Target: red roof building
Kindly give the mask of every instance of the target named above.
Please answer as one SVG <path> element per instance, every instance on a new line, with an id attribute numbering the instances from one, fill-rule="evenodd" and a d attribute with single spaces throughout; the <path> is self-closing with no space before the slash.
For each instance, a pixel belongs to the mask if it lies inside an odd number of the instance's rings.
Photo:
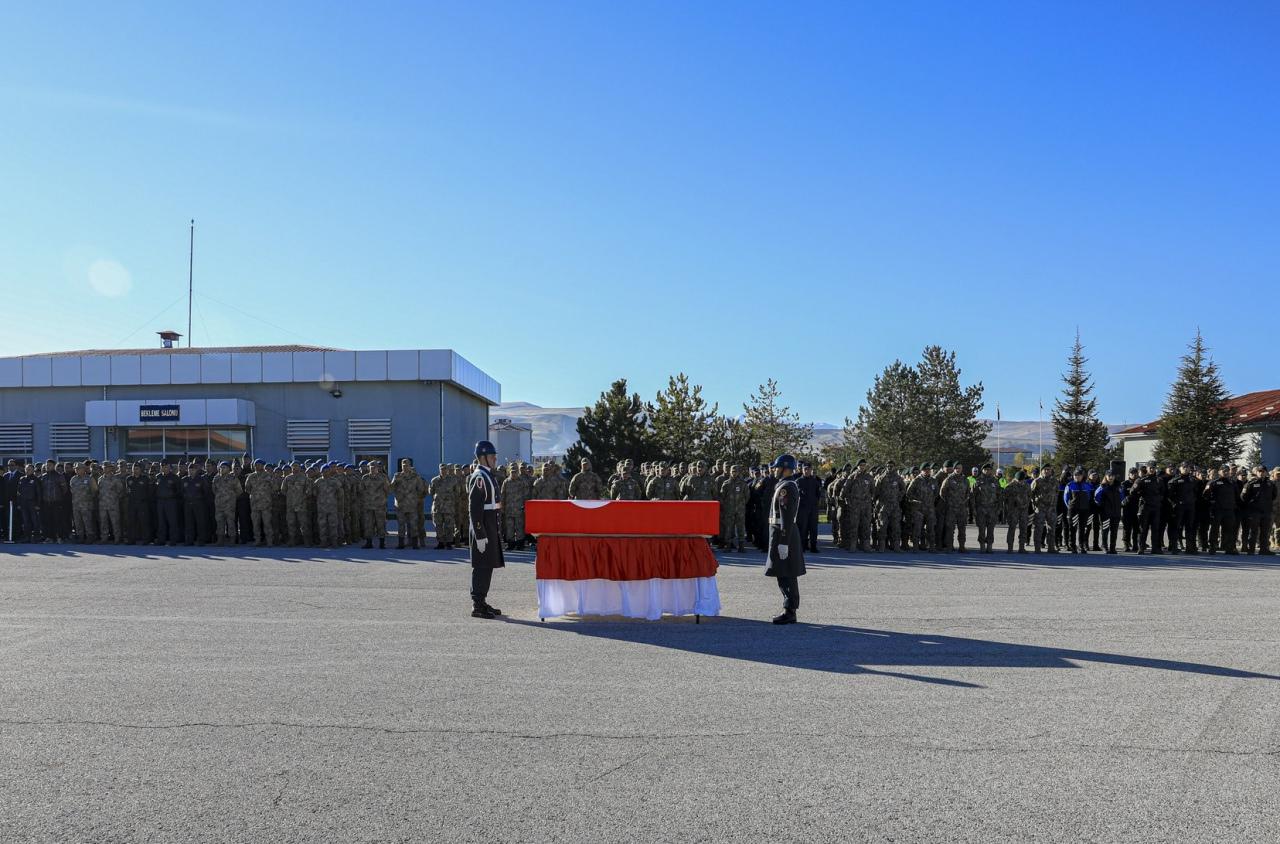
<path id="1" fill-rule="evenodd" d="M 1243 462 L 1256 450 L 1260 451 L 1263 465 L 1271 466 L 1280 463 L 1280 390 L 1269 390 L 1249 393 L 1231 398 L 1228 403 L 1234 414 L 1231 424 L 1239 429 Z M 1159 440 L 1158 431 L 1159 419 L 1148 423 L 1129 427 L 1113 434 L 1113 438 L 1123 443 L 1125 462 L 1131 466 L 1150 460 Z"/>

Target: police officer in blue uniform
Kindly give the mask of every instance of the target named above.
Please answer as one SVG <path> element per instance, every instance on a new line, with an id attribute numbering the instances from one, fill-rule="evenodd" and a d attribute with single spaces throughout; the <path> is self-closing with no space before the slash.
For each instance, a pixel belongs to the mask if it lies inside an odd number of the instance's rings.
<path id="1" fill-rule="evenodd" d="M 806 573 L 802 540 L 797 518 L 800 501 L 800 490 L 794 478 L 797 462 L 792 455 L 782 454 L 769 465 L 778 481 L 774 487 L 768 513 L 769 536 L 766 575 L 777 579 L 778 587 L 783 596 L 783 613 L 771 619 L 775 625 L 792 624 L 796 622 L 800 599 L 797 579 Z"/>
<path id="2" fill-rule="evenodd" d="M 493 474 L 497 461 L 495 446 L 489 441 L 479 441 L 475 447 L 477 466 L 467 481 L 469 508 L 469 543 L 472 571 L 471 594 L 473 605 L 472 617 L 490 619 L 502 614 L 500 610 L 486 603 L 494 568 L 504 567 L 500 521 L 501 507 L 498 481 Z"/>

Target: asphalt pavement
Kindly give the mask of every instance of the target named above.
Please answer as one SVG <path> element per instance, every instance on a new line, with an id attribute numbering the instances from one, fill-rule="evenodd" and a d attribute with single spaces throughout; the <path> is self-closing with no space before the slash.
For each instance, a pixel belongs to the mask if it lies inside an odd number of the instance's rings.
<path id="1" fill-rule="evenodd" d="M 721 555 L 722 617 L 708 619 L 538 621 L 531 553 L 511 553 L 489 599 L 509 614 L 494 622 L 470 618 L 466 552 L 266 549 L 3 547 L 0 551 L 0 841 L 155 842 L 1073 841 L 1280 841 L 1280 569 L 1274 558 L 874 554 L 811 554 L 797 626 L 771 626 L 780 598 L 757 553 Z"/>

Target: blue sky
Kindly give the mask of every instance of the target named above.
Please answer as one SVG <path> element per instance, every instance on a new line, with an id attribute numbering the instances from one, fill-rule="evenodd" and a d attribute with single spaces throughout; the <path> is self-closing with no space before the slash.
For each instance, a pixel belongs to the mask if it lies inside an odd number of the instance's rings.
<path id="1" fill-rule="evenodd" d="M 1280 6 L 1270 3 L 601 3 L 417 4 L 28 5 L 8 12 L 0 39 L 0 285 L 8 310 L 0 354 L 152 344 L 157 328 L 185 328 L 187 220 L 196 217 L 196 345 L 305 342 L 351 348 L 453 347 L 503 382 L 505 398 L 553 406 L 588 403 L 618 375 L 648 396 L 683 369 L 728 409 L 769 376 L 807 419 L 836 422 L 855 411 L 874 375 L 896 356 L 913 361 L 928 342 L 956 349 L 967 379 L 982 379 L 1006 418 L 1035 419 L 1038 398 L 1052 399 L 1077 324 L 1088 348 L 1106 421 L 1144 421 L 1156 413 L 1186 342 L 1201 327 L 1234 392 L 1280 387 L 1272 352 L 1280 239 L 1280 57 Z"/>

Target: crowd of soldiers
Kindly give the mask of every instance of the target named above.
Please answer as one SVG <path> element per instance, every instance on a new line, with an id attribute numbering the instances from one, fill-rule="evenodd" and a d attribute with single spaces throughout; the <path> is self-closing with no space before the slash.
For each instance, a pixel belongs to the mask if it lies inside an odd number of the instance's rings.
<path id="1" fill-rule="evenodd" d="M 386 547 L 388 503 L 395 501 L 398 547 L 419 548 L 424 541 L 423 508 L 428 493 L 434 495 L 432 510 L 437 526 L 438 549 L 458 543 L 456 525 L 466 525 L 466 500 L 462 465 L 440 465 L 440 474 L 428 483 L 406 459 L 394 477 L 389 477 L 380 461 L 363 461 L 358 465 L 319 461 L 270 463 L 246 457 L 220 462 L 202 458 L 178 463 L 140 460 L 61 462 L 53 460 L 21 466 L 11 459 L 0 479 L 0 534 L 8 541 L 175 545 L 340 546 L 364 540 L 363 548 Z"/>
<path id="2" fill-rule="evenodd" d="M 870 467 L 862 460 L 844 467 L 825 482 L 826 504 L 835 546 L 848 550 L 887 551 L 966 552 L 967 525 L 976 524 L 979 553 L 993 553 L 997 523 L 1005 524 L 1005 551 L 1058 553 L 1119 552 L 1118 541 L 1122 538 L 1124 552 L 1137 553 L 1269 554 L 1280 522 L 1280 468 L 1269 473 L 1265 467 L 1201 469 L 1188 464 L 1161 467 L 1153 463 L 1129 469 L 1126 477 L 1114 469 L 1103 471 L 1064 467 L 1059 475 L 1051 465 L 996 472 L 990 463 L 966 471 L 958 461 L 896 469 L 893 465 Z"/>
<path id="3" fill-rule="evenodd" d="M 958 461 L 898 468 L 858 460 L 821 479 L 809 463 L 794 477 L 800 496 L 797 519 L 803 550 L 817 552 L 819 512 L 826 511 L 834 546 L 851 552 L 967 552 L 967 526 L 976 524 L 978 552 L 994 553 L 996 524 L 1005 524 L 1005 551 L 1045 553 L 1098 551 L 1142 553 L 1270 554 L 1272 542 L 1280 541 L 1280 469 L 1143 465 L 1129 470 L 1126 477 L 1105 471 L 1051 467 L 995 471 L 990 463 L 966 471 Z M 18 464 L 10 459 L 0 481 L 0 536 L 11 541 L 187 545 L 240 544 L 338 547 L 363 540 L 363 548 L 386 547 L 388 504 L 395 510 L 397 548 L 425 546 L 424 508 L 428 495 L 437 550 L 465 546 L 469 528 L 467 483 L 473 464 L 443 464 L 429 482 L 405 459 L 391 478 L 380 462 L 268 462 L 245 457 L 230 461 L 192 460 L 181 464 L 137 461 Z M 712 542 L 728 551 L 744 552 L 748 544 L 764 552 L 769 542 L 768 512 L 777 480 L 767 467 L 714 462 L 619 461 L 606 479 L 597 474 L 587 459 L 572 474 L 551 460 L 537 467 L 515 460 L 492 471 L 500 490 L 502 540 L 508 550 L 525 550 L 535 541 L 525 530 L 525 504 L 529 499 L 714 500 L 720 503 L 720 531 Z"/>

